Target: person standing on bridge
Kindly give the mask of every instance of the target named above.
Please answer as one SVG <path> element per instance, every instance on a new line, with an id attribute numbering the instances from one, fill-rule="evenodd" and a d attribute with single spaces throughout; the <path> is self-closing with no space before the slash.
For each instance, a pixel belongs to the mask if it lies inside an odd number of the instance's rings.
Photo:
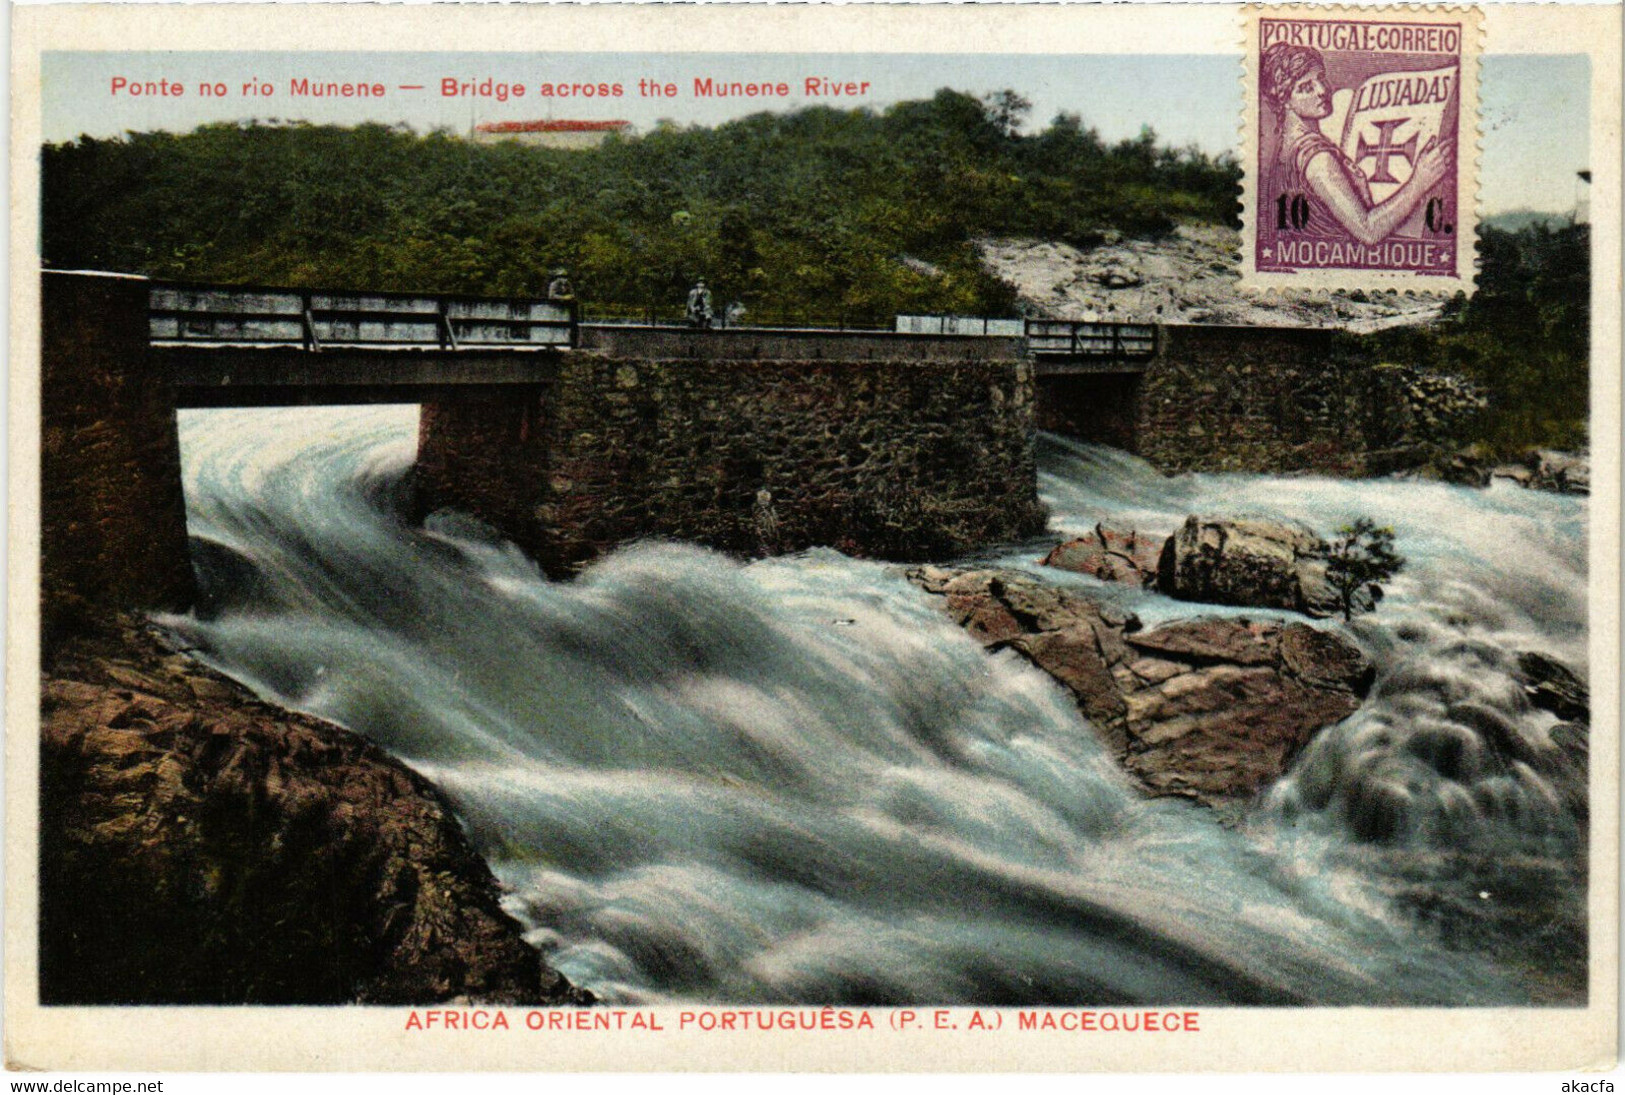
<path id="1" fill-rule="evenodd" d="M 686 314 L 689 325 L 693 327 L 706 328 L 710 326 L 713 317 L 711 292 L 706 286 L 704 279 L 698 279 L 687 296 Z"/>

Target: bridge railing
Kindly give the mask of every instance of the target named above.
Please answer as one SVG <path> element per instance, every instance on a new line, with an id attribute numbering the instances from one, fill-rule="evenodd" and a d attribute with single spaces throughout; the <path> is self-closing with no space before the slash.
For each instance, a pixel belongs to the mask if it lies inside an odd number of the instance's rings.
<path id="1" fill-rule="evenodd" d="M 1074 357 L 1095 357 L 1128 359 L 1154 357 L 1157 350 L 1157 330 L 1154 325 L 1064 320 L 1028 319 L 1025 325 L 1027 344 L 1032 354 Z"/>
<path id="2" fill-rule="evenodd" d="M 190 286 L 170 284 L 153 286 L 149 296 L 149 338 L 158 344 L 191 342 L 296 345 L 315 352 L 327 346 L 360 346 L 465 348 L 570 346 L 577 345 L 577 317 L 571 304 L 541 300 L 395 292 L 355 292 L 249 287 Z"/>
<path id="3" fill-rule="evenodd" d="M 894 315 L 860 310 L 829 310 L 798 306 L 752 305 L 731 317 L 724 306 L 716 306 L 709 329 L 750 328 L 882 332 L 893 330 Z M 580 322 L 609 325 L 627 324 L 656 327 L 694 327 L 680 304 L 663 306 L 623 305 L 602 301 L 592 301 L 583 306 Z"/>
<path id="4" fill-rule="evenodd" d="M 1010 337 L 1022 337 L 1024 333 L 1022 320 L 1018 319 L 981 316 L 947 315 L 896 315 L 895 320 L 895 330 L 900 333 Z"/>

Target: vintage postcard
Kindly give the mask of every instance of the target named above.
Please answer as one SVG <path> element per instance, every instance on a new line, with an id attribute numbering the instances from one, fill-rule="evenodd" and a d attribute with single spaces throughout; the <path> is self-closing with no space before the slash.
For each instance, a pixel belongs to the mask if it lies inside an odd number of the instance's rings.
<path id="1" fill-rule="evenodd" d="M 1189 6 L 76 6 L 14 9 L 5 1062 L 14 1070 L 1593 1070 L 1613 1064 L 1617 1023 L 1620 7 L 1551 5 L 1403 8 Z"/>

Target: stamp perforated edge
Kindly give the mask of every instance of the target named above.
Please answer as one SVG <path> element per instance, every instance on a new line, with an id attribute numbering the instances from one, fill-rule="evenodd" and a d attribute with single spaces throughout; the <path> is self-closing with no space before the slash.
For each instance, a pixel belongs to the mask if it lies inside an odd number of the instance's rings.
<path id="1" fill-rule="evenodd" d="M 1248 4 L 1240 9 L 1243 20 L 1242 112 L 1239 145 L 1242 168 L 1242 242 L 1240 258 L 1240 289 L 1260 293 L 1278 290 L 1397 292 L 1436 296 L 1472 295 L 1476 289 L 1480 211 L 1479 181 L 1482 137 L 1479 103 L 1479 68 L 1483 45 L 1483 12 L 1479 7 L 1451 5 L 1405 5 L 1365 6 L 1302 4 Z M 1459 231 L 1455 273 L 1447 276 L 1411 272 L 1340 269 L 1304 270 L 1290 273 L 1258 271 L 1255 261 L 1259 207 L 1258 135 L 1259 23 L 1265 17 L 1289 16 L 1324 21 L 1424 14 L 1458 15 L 1468 26 L 1462 38 L 1462 68 L 1459 90 L 1460 133 L 1458 137 L 1456 163 L 1457 220 Z"/>

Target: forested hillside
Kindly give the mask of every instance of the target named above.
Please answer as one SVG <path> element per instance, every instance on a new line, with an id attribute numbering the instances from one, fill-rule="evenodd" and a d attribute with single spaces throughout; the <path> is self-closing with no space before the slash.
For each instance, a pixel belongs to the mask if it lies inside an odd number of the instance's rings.
<path id="1" fill-rule="evenodd" d="M 458 136 L 371 125 L 352 128 L 290 124 L 211 125 L 187 134 L 133 133 L 116 140 L 83 139 L 44 148 L 43 253 L 48 264 L 205 281 L 530 294 L 543 292 L 551 266 L 566 265 L 589 309 L 600 314 L 676 308 L 694 277 L 707 277 L 719 302 L 740 300 L 758 317 L 889 318 L 895 312 L 1009 313 L 1013 290 L 982 270 L 970 241 L 984 235 L 1025 235 L 1089 245 L 1105 230 L 1154 235 L 1184 220 L 1229 224 L 1236 212 L 1239 171 L 1232 159 L 1161 147 L 1149 128 L 1136 140 L 1108 145 L 1076 115 L 1060 115 L 1039 133 L 1017 132 L 1027 103 L 1010 91 L 983 99 L 944 89 L 929 100 L 898 104 L 882 112 L 814 107 L 786 114 L 759 114 L 713 128 L 668 126 L 584 152 L 473 143 Z"/>
<path id="2" fill-rule="evenodd" d="M 1370 337 L 1370 352 L 1378 359 L 1434 368 L 1472 378 L 1486 389 L 1491 405 L 1470 439 L 1486 442 L 1498 454 L 1510 454 L 1532 444 L 1572 448 L 1586 445 L 1589 402 L 1589 325 L 1590 263 L 1589 228 L 1584 225 L 1554 228 L 1534 223 L 1516 233 L 1482 227 L 1479 244 L 1481 264 L 1477 294 L 1450 304 L 1442 321 L 1425 327 L 1395 328 Z"/>
<path id="3" fill-rule="evenodd" d="M 1161 147 L 1149 128 L 1136 140 L 1107 144 L 1076 115 L 1063 114 L 1030 136 L 1018 132 L 1026 102 L 1010 91 L 981 99 L 944 89 L 929 100 L 898 104 L 882 112 L 815 107 L 784 114 L 759 114 L 713 128 L 669 126 L 586 151 L 476 144 L 453 134 L 372 125 L 353 128 L 291 124 L 212 125 L 187 134 L 131 133 L 118 140 L 83 139 L 43 148 L 43 252 L 47 265 L 132 272 L 196 281 L 541 295 L 553 266 L 567 266 L 589 316 L 676 315 L 694 278 L 709 280 L 717 306 L 739 300 L 752 320 L 890 324 L 894 313 L 1014 314 L 1016 288 L 985 271 L 971 240 L 1021 236 L 1090 247 L 1109 232 L 1152 237 L 1180 223 L 1233 224 L 1239 173 L 1233 159 Z M 1482 229 L 1480 290 L 1434 325 L 1390 330 L 1364 344 L 1374 358 L 1435 367 L 1473 377 L 1490 392 L 1491 409 L 1474 436 L 1504 451 L 1528 444 L 1581 445 L 1587 418 L 1589 250 L 1587 229 L 1534 224 L 1516 232 Z"/>

